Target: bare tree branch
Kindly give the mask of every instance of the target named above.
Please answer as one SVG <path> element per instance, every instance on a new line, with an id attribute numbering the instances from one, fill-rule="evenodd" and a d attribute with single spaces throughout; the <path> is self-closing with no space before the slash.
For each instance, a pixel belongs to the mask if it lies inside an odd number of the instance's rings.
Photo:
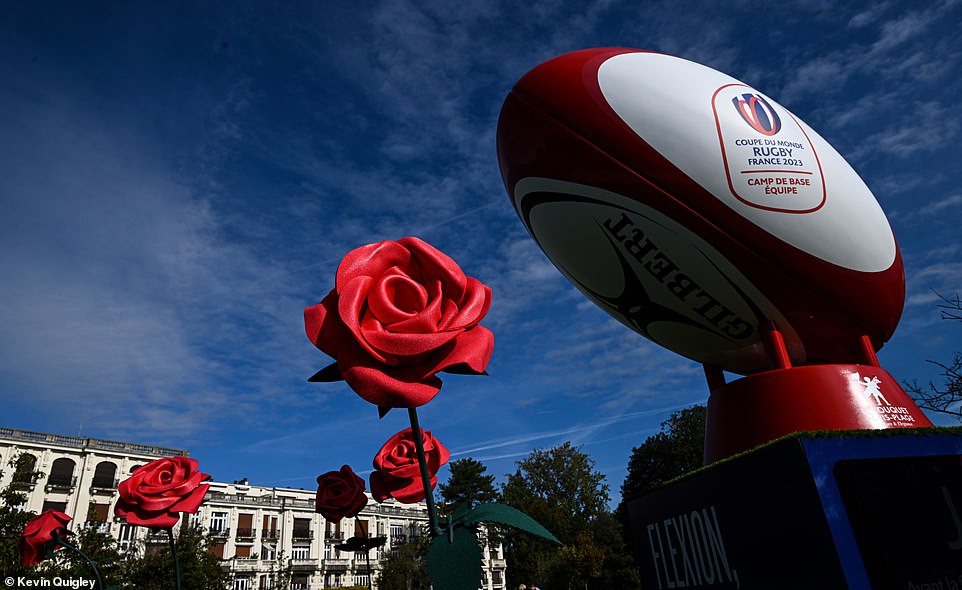
<path id="1" fill-rule="evenodd" d="M 941 384 L 935 384 L 930 380 L 926 386 L 920 385 L 915 379 L 911 383 L 905 382 L 906 391 L 914 398 L 920 408 L 931 411 L 950 415 L 962 422 L 962 352 L 956 351 L 950 364 L 946 364 L 931 360 L 927 361 L 943 369 L 940 375 L 943 379 Z M 942 319 L 962 321 L 962 300 L 957 292 L 953 298 L 935 292 L 942 301 L 937 307 Z"/>

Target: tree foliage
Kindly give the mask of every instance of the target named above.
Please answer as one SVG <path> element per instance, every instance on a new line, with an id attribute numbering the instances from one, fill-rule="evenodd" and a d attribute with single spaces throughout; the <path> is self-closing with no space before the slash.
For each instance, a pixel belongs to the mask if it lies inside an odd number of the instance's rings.
<path id="1" fill-rule="evenodd" d="M 502 490 L 502 496 L 504 503 L 523 511 L 547 528 L 564 544 L 572 543 L 577 532 L 596 517 L 606 512 L 610 500 L 609 489 L 603 474 L 594 469 L 594 460 L 568 442 L 547 450 L 537 449 L 519 462 L 517 472 L 508 475 Z"/>
<path id="2" fill-rule="evenodd" d="M 230 574 L 221 568 L 221 560 L 210 553 L 211 539 L 201 528 L 188 526 L 181 529 L 180 533 L 177 537 L 177 550 L 181 574 L 182 590 L 223 590 L 230 583 Z M 174 562 L 168 543 L 163 542 L 146 546 L 143 557 L 129 559 L 124 563 L 126 577 L 131 587 L 140 590 L 168 590 L 172 587 L 174 578 Z M 164 539 L 167 532 L 163 532 L 159 538 Z"/>
<path id="3" fill-rule="evenodd" d="M 639 446 L 634 448 L 629 460 L 626 478 L 621 488 L 622 498 L 629 500 L 635 496 L 643 494 L 673 479 L 702 466 L 704 449 L 706 406 L 696 405 L 674 413 L 662 424 L 662 431 L 649 437 Z"/>
<path id="4" fill-rule="evenodd" d="M 70 537 L 70 542 L 90 558 L 96 565 L 102 580 L 106 588 L 127 586 L 123 564 L 123 557 L 120 552 L 116 540 L 110 535 L 90 527 L 83 527 Z M 79 555 L 72 551 L 60 550 L 58 554 L 58 564 L 60 578 L 92 579 L 93 575 L 87 562 Z"/>
<path id="5" fill-rule="evenodd" d="M 616 564 L 628 567 L 627 578 L 633 568 L 621 542 L 621 537 L 608 511 L 609 489 L 603 474 L 596 470 L 592 458 L 567 442 L 547 450 L 536 450 L 519 462 L 517 472 L 508 475 L 502 490 L 502 502 L 526 513 L 550 530 L 565 546 L 560 547 L 521 532 L 508 532 L 505 537 L 509 587 L 524 584 L 550 588 L 608 588 L 605 578 L 607 568 Z M 629 583 L 618 587 L 624 588 L 638 587 Z"/>
<path id="6" fill-rule="evenodd" d="M 915 380 L 909 383 L 905 383 L 906 391 L 913 397 L 920 408 L 950 415 L 962 422 L 962 351 L 955 351 L 952 360 L 946 364 L 938 361 L 928 360 L 942 370 L 940 375 L 942 382 L 937 384 L 930 381 L 925 385 L 921 385 Z M 962 300 L 957 293 L 953 298 L 937 294 L 943 302 L 937 305 L 943 320 L 962 321 Z"/>
<path id="7" fill-rule="evenodd" d="M 381 569 L 377 576 L 377 589 L 382 590 L 426 590 L 430 588 L 425 560 L 425 555 L 427 548 L 427 544 L 422 538 L 416 538 L 410 542 L 401 544 L 395 547 L 392 553 L 382 563 Z"/>
<path id="8" fill-rule="evenodd" d="M 451 475 L 446 483 L 439 484 L 438 488 L 441 498 L 444 503 L 444 512 L 449 513 L 459 506 L 467 505 L 472 507 L 480 504 L 494 501 L 498 495 L 494 485 L 495 475 L 486 474 L 487 467 L 478 460 L 471 458 L 463 458 L 450 462 L 449 466 Z"/>

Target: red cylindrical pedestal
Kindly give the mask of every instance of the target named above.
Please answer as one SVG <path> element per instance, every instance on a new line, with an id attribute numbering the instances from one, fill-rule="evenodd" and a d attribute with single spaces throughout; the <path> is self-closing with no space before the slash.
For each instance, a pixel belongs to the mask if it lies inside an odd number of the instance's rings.
<path id="1" fill-rule="evenodd" d="M 783 368 L 750 375 L 725 384 L 716 382 L 708 401 L 705 450 L 705 464 L 710 463 L 794 432 L 828 430 L 907 428 L 928 427 L 932 424 L 892 376 L 878 366 L 857 365 L 817 365 Z"/>

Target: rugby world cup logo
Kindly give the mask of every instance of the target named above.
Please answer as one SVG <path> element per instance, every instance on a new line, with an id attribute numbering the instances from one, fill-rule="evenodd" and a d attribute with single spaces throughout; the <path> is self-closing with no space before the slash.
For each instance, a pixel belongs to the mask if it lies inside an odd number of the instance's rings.
<path id="1" fill-rule="evenodd" d="M 744 121 L 754 129 L 765 136 L 773 136 L 778 133 L 781 128 L 781 122 L 776 112 L 764 98 L 758 94 L 746 93 L 732 99 L 732 103 Z"/>

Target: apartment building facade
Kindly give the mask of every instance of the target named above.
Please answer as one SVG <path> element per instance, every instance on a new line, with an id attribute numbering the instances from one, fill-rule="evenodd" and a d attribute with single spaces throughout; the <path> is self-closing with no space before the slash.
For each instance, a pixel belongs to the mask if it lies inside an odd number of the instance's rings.
<path id="1" fill-rule="evenodd" d="M 331 522 L 314 512 L 314 490 L 255 486 L 243 480 L 232 483 L 213 482 L 197 514 L 185 516 L 191 524 L 203 526 L 215 540 L 211 550 L 232 574 L 234 590 L 260 590 L 274 587 L 278 579 L 289 580 L 291 590 L 316 590 L 374 583 L 383 561 L 403 544 L 418 538 L 428 519 L 425 504 L 401 504 L 391 500 L 381 503 L 370 500 L 357 518 Z M 50 509 L 60 510 L 74 518 L 73 526 L 93 526 L 117 539 L 122 552 L 166 542 L 166 536 L 153 534 L 145 527 L 133 526 L 112 514 L 117 497 L 117 485 L 137 467 L 158 458 L 189 454 L 186 450 L 36 432 L 0 427 L 0 489 L 16 478 L 26 484 L 28 498 L 22 509 L 38 513 Z M 504 590 L 506 564 L 500 548 L 485 547 L 483 590 Z M 353 536 L 386 537 L 385 545 L 368 552 L 342 551 L 337 547 Z M 9 464 L 16 456 L 26 463 L 19 473 Z M 24 482 L 31 471 L 39 474 Z"/>

